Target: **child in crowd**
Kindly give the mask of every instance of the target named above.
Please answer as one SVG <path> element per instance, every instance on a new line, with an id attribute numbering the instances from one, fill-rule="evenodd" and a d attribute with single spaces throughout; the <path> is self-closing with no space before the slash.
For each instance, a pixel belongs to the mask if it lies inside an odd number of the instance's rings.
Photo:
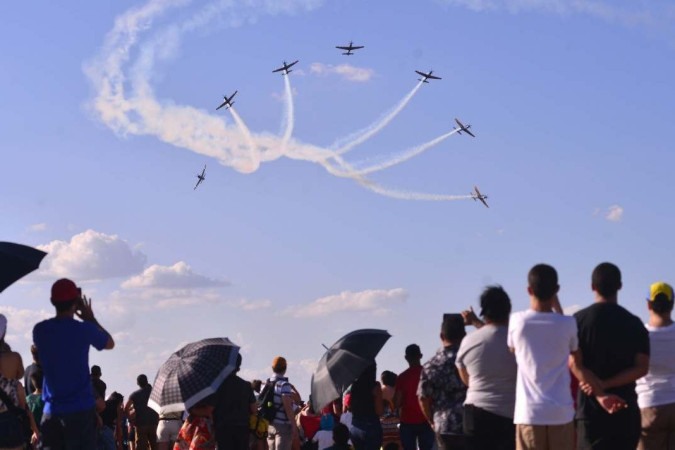
<path id="1" fill-rule="evenodd" d="M 339 423 L 334 426 L 332 434 L 333 440 L 333 445 L 325 450 L 353 450 L 353 447 L 349 444 L 350 434 L 349 429 L 343 423 Z"/>
<path id="2" fill-rule="evenodd" d="M 216 450 L 216 445 L 215 435 L 213 431 L 213 426 L 212 415 L 214 408 L 214 397 L 210 396 L 200 402 L 196 405 L 189 409 L 189 414 L 182 426 L 178 434 L 173 450 Z"/>

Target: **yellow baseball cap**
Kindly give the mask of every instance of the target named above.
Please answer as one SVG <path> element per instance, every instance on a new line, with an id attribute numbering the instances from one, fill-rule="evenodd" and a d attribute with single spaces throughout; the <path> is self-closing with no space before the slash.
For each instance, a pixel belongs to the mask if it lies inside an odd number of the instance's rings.
<path id="1" fill-rule="evenodd" d="M 672 286 L 664 282 L 656 282 L 651 285 L 649 291 L 647 301 L 654 301 L 657 295 L 662 294 L 666 297 L 668 301 L 672 302 L 674 298 L 674 292 Z"/>

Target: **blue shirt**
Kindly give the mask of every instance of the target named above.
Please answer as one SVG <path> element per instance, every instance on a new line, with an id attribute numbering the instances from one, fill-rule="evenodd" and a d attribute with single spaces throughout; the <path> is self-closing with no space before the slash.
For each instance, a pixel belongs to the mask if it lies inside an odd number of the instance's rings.
<path id="1" fill-rule="evenodd" d="M 105 349 L 109 336 L 96 325 L 90 322 L 81 322 L 72 318 L 53 318 L 38 323 L 33 330 L 33 340 L 38 349 L 39 358 L 44 374 L 43 391 L 42 396 L 45 402 L 44 414 L 64 414 L 85 411 L 94 407 L 95 401 L 89 371 L 89 347 L 92 346 L 99 350 Z"/>

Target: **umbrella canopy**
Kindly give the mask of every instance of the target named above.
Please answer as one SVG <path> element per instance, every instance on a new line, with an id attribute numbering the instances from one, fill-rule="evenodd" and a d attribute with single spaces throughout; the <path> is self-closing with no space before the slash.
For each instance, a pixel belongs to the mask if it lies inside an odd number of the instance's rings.
<path id="1" fill-rule="evenodd" d="M 0 292 L 24 276 L 37 269 L 42 260 L 47 253 L 28 246 L 9 242 L 0 242 Z"/>
<path id="2" fill-rule="evenodd" d="M 227 338 L 211 338 L 188 344 L 173 354 L 160 368 L 155 378 L 148 405 L 160 414 L 172 412 L 180 412 L 188 409 L 196 404 L 201 400 L 216 392 L 226 377 L 235 370 L 239 348 Z"/>
<path id="3" fill-rule="evenodd" d="M 375 358 L 386 342 L 391 336 L 387 331 L 375 329 L 360 329 L 352 332 L 342 337 L 328 349 L 321 359 L 311 381 L 311 398 L 313 410 L 318 411 L 332 401 L 340 397 L 345 390 L 361 375 L 366 368 L 375 362 Z"/>

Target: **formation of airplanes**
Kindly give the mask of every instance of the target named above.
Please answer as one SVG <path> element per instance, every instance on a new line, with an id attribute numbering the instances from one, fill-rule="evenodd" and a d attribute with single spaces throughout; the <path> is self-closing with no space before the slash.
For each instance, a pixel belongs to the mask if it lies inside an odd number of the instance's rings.
<path id="1" fill-rule="evenodd" d="M 354 45 L 352 40 L 348 45 L 339 45 L 334 47 L 343 51 L 342 55 L 350 56 L 354 54 L 354 51 L 365 48 L 363 45 Z M 421 77 L 417 80 L 428 84 L 430 80 L 441 80 L 442 78 L 433 74 L 433 69 L 426 72 L 415 70 L 415 73 Z M 454 119 L 458 127 L 452 127 L 460 136 L 463 132 L 474 138 L 476 136 L 470 131 L 471 125 L 462 123 L 458 118 Z M 277 73 L 281 72 L 282 75 L 287 75 L 292 72 L 291 68 L 297 64 L 300 60 L 296 60 L 290 63 L 283 61 L 282 66 L 273 70 L 272 73 Z M 474 186 L 474 191 L 471 192 L 471 198 L 475 201 L 480 201 L 485 207 L 489 208 L 486 201 L 489 196 L 481 194 L 477 186 Z M 232 107 L 234 103 L 233 99 L 239 91 L 235 91 L 231 96 L 224 95 L 222 103 L 215 110 L 219 110 L 224 107 L 226 110 Z M 196 184 L 194 190 L 206 179 L 205 175 L 206 165 L 200 174 L 196 175 L 198 179 Z"/>
<path id="2" fill-rule="evenodd" d="M 347 55 L 347 56 L 355 54 L 352 51 L 364 48 L 364 46 L 354 46 L 352 41 L 351 40 L 348 46 L 336 46 L 336 48 L 341 50 L 345 50 L 345 52 L 341 54 L 343 55 Z"/>
<path id="3" fill-rule="evenodd" d="M 237 93 L 239 91 L 235 91 L 231 96 L 224 96 L 224 101 L 215 109 L 217 110 L 221 109 L 224 105 L 228 107 L 225 109 L 229 109 L 234 103 L 232 100 Z"/>
<path id="4" fill-rule="evenodd" d="M 198 174 L 195 176 L 199 179 L 198 180 L 193 190 L 196 190 L 199 185 L 205 180 L 205 173 L 206 165 L 205 165 L 201 173 L 202 174 Z"/>

